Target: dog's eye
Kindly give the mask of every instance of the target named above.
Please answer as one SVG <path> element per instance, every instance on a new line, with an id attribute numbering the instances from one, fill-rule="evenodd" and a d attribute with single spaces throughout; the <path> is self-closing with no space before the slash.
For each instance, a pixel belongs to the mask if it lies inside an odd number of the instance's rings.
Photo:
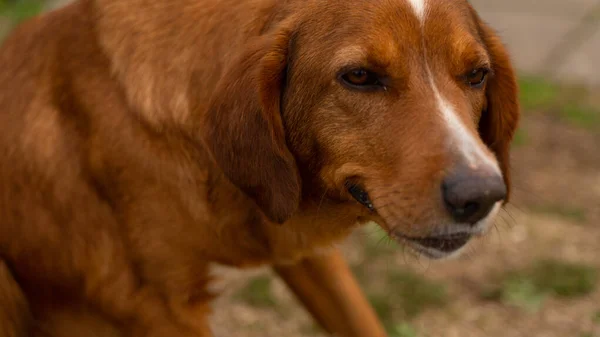
<path id="1" fill-rule="evenodd" d="M 348 192 L 351 194 L 354 199 L 367 208 L 372 211 L 374 211 L 374 206 L 371 201 L 368 194 L 360 187 L 359 186 L 349 182 L 345 185 L 347 185 Z"/>
<path id="2" fill-rule="evenodd" d="M 383 87 L 377 75 L 374 73 L 361 68 L 362 69 L 355 69 L 345 73 L 341 76 L 341 80 L 347 85 L 353 88 L 360 89 L 366 89 L 378 87 Z"/>
<path id="3" fill-rule="evenodd" d="M 483 68 L 479 68 L 474 70 L 467 75 L 467 81 L 469 85 L 473 88 L 481 88 L 485 82 L 486 79 L 489 71 L 487 69 Z"/>

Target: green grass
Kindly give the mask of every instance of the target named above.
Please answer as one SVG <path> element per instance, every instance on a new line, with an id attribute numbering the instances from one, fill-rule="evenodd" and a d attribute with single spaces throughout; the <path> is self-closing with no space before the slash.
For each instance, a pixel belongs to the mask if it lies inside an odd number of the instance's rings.
<path id="1" fill-rule="evenodd" d="M 389 330 L 392 325 L 393 327 L 394 313 L 394 308 L 391 301 L 389 296 L 382 295 L 382 294 L 371 293 L 367 295 L 368 300 L 375 311 L 378 317 L 382 322 L 383 325 Z"/>
<path id="2" fill-rule="evenodd" d="M 397 324 L 395 321 L 395 309 L 399 308 L 398 305 L 393 305 L 392 301 L 389 296 L 371 294 L 367 297 L 375 311 L 388 333 L 390 337 L 416 337 L 417 335 L 416 331 L 409 323 L 405 322 Z"/>
<path id="3" fill-rule="evenodd" d="M 554 113 L 560 118 L 573 125 L 578 127 L 595 130 L 600 128 L 600 107 L 593 106 L 590 102 L 591 93 L 585 88 L 573 86 L 561 85 L 544 79 L 539 77 L 529 76 L 523 76 L 519 79 L 520 95 L 521 105 L 525 111 L 530 110 L 535 110 Z"/>
<path id="4" fill-rule="evenodd" d="M 484 293 L 485 298 L 498 301 L 532 311 L 539 309 L 546 297 L 551 296 L 562 298 L 574 298 L 586 295 L 593 292 L 598 282 L 598 272 L 590 266 L 553 260 L 542 260 L 523 270 L 509 272 L 503 278 L 500 287 Z"/>
<path id="5" fill-rule="evenodd" d="M 559 216 L 565 219 L 573 221 L 577 223 L 583 223 L 587 221 L 587 214 L 585 209 L 579 207 L 564 205 L 547 204 L 534 207 L 533 206 L 533 210 L 540 213 L 544 213 Z"/>
<path id="6" fill-rule="evenodd" d="M 504 282 L 502 292 L 502 299 L 504 303 L 525 309 L 526 310 L 533 312 L 537 311 L 541 306 L 547 295 L 537 287 L 533 280 L 526 276 L 520 275 L 516 275 L 511 277 Z"/>
<path id="7" fill-rule="evenodd" d="M 595 108 L 591 106 L 583 104 L 572 103 L 568 103 L 559 110 L 559 114 L 563 119 L 576 126 L 589 129 L 597 129 L 600 125 L 600 108 Z"/>
<path id="8" fill-rule="evenodd" d="M 410 320 L 430 308 L 442 308 L 446 306 L 448 302 L 448 295 L 443 284 L 429 280 L 419 275 L 409 271 L 394 271 L 387 274 L 386 280 L 386 284 L 379 289 L 385 289 L 385 293 L 365 286 L 367 297 L 372 306 L 388 332 L 392 336 L 414 336 L 410 334 L 409 325 L 403 324 L 398 325 L 398 321 Z"/>
<path id="9" fill-rule="evenodd" d="M 251 279 L 246 286 L 239 290 L 235 297 L 240 300 L 252 306 L 257 307 L 265 308 L 266 307 L 274 307 L 277 303 L 275 298 L 271 291 L 271 279 L 266 276 L 262 276 Z"/>
<path id="10" fill-rule="evenodd" d="M 538 77 L 527 76 L 523 76 L 519 79 L 520 99 L 523 108 L 529 110 L 534 109 L 547 108 L 556 102 L 560 92 L 560 87 L 551 82 Z"/>
<path id="11" fill-rule="evenodd" d="M 568 263 L 550 260 L 545 260 L 537 264 L 532 270 L 532 277 L 536 285 L 542 290 L 550 293 L 556 296 L 563 297 L 578 297 L 586 295 L 594 291 L 598 281 L 598 271 L 591 267 L 583 264 Z"/>
<path id="12" fill-rule="evenodd" d="M 6 17 L 11 19 L 15 23 L 19 22 L 36 15 L 42 11 L 44 5 L 44 1 L 34 0 L 0 0 L 0 16 Z"/>
<path id="13" fill-rule="evenodd" d="M 417 337 L 418 335 L 416 330 L 413 326 L 408 323 L 404 322 L 397 325 L 393 329 L 390 334 L 390 337 Z"/>
<path id="14" fill-rule="evenodd" d="M 315 322 L 310 322 L 301 326 L 300 329 L 301 333 L 307 335 L 314 335 L 321 334 L 324 332 L 322 328 Z"/>
<path id="15" fill-rule="evenodd" d="M 389 291 L 398 297 L 398 303 L 404 315 L 408 318 L 414 317 L 429 308 L 439 308 L 445 306 L 448 301 L 448 295 L 445 287 L 443 284 L 429 280 L 412 272 L 406 271 L 394 271 L 388 277 Z"/>
<path id="16" fill-rule="evenodd" d="M 527 145 L 529 141 L 528 135 L 523 127 L 521 127 L 517 129 L 513 138 L 512 145 L 516 147 Z"/>
<path id="17" fill-rule="evenodd" d="M 600 324 L 600 310 L 596 311 L 592 316 L 592 321 L 597 324 Z"/>

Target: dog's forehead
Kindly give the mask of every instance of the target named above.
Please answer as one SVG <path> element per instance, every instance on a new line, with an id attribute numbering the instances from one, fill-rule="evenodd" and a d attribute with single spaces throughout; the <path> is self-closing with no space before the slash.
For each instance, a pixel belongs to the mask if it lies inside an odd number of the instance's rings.
<path id="1" fill-rule="evenodd" d="M 467 45 L 471 48 L 479 44 L 478 38 L 479 34 L 472 7 L 466 0 L 395 0 L 396 5 L 402 7 L 404 21 L 399 24 L 393 22 L 390 27 L 395 33 L 395 39 L 413 45 L 419 45 L 423 44 L 429 47 L 452 49 L 457 49 L 457 45 Z M 415 43 L 415 39 L 420 39 L 419 43 Z"/>
<path id="2" fill-rule="evenodd" d="M 396 0 L 360 1 L 351 1 L 337 9 L 333 6 L 328 6 L 333 30 L 344 26 L 355 32 L 360 31 L 368 33 L 373 32 L 381 33 L 387 31 L 405 38 L 409 35 L 451 34 L 458 31 L 473 33 L 475 23 L 472 16 L 473 10 L 467 0 Z"/>
<path id="3" fill-rule="evenodd" d="M 346 0 L 345 5 L 322 7 L 323 18 L 319 20 L 312 19 L 302 35 L 302 42 L 298 45 L 304 45 L 301 55 L 314 59 L 316 55 L 331 55 L 328 62 L 319 63 L 333 70 L 352 63 L 359 64 L 361 59 L 382 69 L 392 67 L 389 71 L 401 73 L 409 72 L 405 68 L 422 62 L 426 49 L 441 62 L 450 63 L 463 58 L 465 53 L 482 55 L 475 21 L 472 15 L 472 9 L 466 0 L 382 0 L 376 1 Z M 319 2 L 320 7 L 324 2 Z"/>
<path id="4" fill-rule="evenodd" d="M 437 15 L 453 13 L 464 13 L 469 11 L 470 5 L 466 0 L 398 0 L 398 1 L 407 3 L 419 21 L 424 22 L 429 18 L 431 14 Z"/>

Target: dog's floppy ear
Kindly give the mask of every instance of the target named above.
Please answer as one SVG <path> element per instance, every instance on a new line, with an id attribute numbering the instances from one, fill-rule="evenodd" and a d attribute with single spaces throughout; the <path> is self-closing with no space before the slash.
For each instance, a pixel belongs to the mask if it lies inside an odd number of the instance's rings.
<path id="1" fill-rule="evenodd" d="M 518 125 L 520 114 L 520 109 L 518 97 L 518 87 L 515 73 L 509 55 L 499 37 L 484 23 L 477 19 L 481 37 L 490 55 L 492 63 L 492 73 L 487 84 L 486 94 L 487 102 L 479 123 L 479 132 L 485 144 L 495 153 L 504 177 L 508 190 L 510 187 L 510 170 L 509 155 L 510 145 Z"/>
<path id="2" fill-rule="evenodd" d="M 288 56 L 288 47 L 293 30 L 286 28 L 282 28 L 273 33 L 267 34 L 248 44 L 244 50 L 229 64 L 217 85 L 204 119 L 202 134 L 205 143 L 214 160 L 228 178 L 232 182 L 253 199 L 268 218 L 277 223 L 284 223 L 300 205 L 301 183 L 295 160 L 287 146 L 280 109 Z"/>

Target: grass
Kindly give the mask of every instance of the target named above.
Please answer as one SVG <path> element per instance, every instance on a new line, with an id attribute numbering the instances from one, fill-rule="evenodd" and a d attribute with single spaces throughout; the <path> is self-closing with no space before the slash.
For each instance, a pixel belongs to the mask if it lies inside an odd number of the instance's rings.
<path id="1" fill-rule="evenodd" d="M 526 276 L 518 275 L 514 275 L 506 280 L 503 285 L 502 294 L 502 299 L 504 303 L 514 306 L 522 308 L 528 311 L 535 312 L 540 308 L 547 295 L 537 287 L 533 280 Z"/>
<path id="2" fill-rule="evenodd" d="M 598 281 L 598 274 L 595 269 L 586 265 L 548 260 L 544 260 L 537 264 L 532 271 L 532 277 L 536 285 L 542 290 L 557 296 L 566 298 L 573 297 L 578 297 L 586 295 L 592 292 L 595 288 Z"/>
<path id="3" fill-rule="evenodd" d="M 324 332 L 322 328 L 315 322 L 310 322 L 301 326 L 300 329 L 301 332 L 306 335 L 313 335 L 320 334 Z"/>
<path id="4" fill-rule="evenodd" d="M 408 323 L 404 322 L 405 323 L 401 323 L 394 327 L 390 334 L 390 337 L 417 337 L 418 335 L 416 330 L 413 326 Z"/>
<path id="5" fill-rule="evenodd" d="M 260 276 L 250 280 L 246 286 L 239 290 L 235 297 L 240 300 L 254 307 L 265 308 L 276 306 L 277 302 L 271 291 L 271 279 L 266 276 Z"/>
<path id="6" fill-rule="evenodd" d="M 542 260 L 523 270 L 509 272 L 504 276 L 499 288 L 484 293 L 484 297 L 532 311 L 539 309 L 546 297 L 551 296 L 562 298 L 575 298 L 584 296 L 594 291 L 598 281 L 598 273 L 594 268 L 582 264 L 570 263 L 554 260 Z"/>
<path id="7" fill-rule="evenodd" d="M 529 141 L 528 135 L 523 127 L 519 127 L 516 131 L 514 136 L 513 139 L 512 145 L 516 147 L 527 145 Z"/>
<path id="8" fill-rule="evenodd" d="M 546 204 L 548 205 L 535 206 L 533 210 L 540 213 L 544 213 L 559 216 L 565 219 L 573 221 L 577 223 L 583 223 L 587 221 L 587 214 L 585 209 L 578 207 L 566 205 Z"/>
<path id="9" fill-rule="evenodd" d="M 34 0 L 0 0 L 0 15 L 10 19 L 14 22 L 17 23 L 31 17 L 36 15 L 42 11 L 44 5 L 44 1 Z"/>
<path id="10" fill-rule="evenodd" d="M 389 297 L 379 294 L 371 293 L 367 295 L 368 300 L 379 318 L 384 326 L 389 329 L 393 325 L 394 315 L 393 311 L 394 307 L 393 307 Z"/>
<path id="11" fill-rule="evenodd" d="M 585 104 L 569 103 L 564 106 L 560 109 L 559 113 L 562 118 L 570 123 L 579 127 L 590 129 L 594 129 L 600 126 L 600 109 Z"/>
<path id="12" fill-rule="evenodd" d="M 554 113 L 558 117 L 572 125 L 583 128 L 595 130 L 600 128 L 600 108 L 593 105 L 590 101 L 592 94 L 587 89 L 578 87 L 557 84 L 539 77 L 529 76 L 522 76 L 519 80 L 521 105 L 525 111 L 530 110 L 535 110 Z"/>
<path id="13" fill-rule="evenodd" d="M 448 302 L 448 296 L 444 285 L 440 283 L 432 281 L 410 271 L 394 271 L 387 274 L 386 280 L 386 284 L 378 289 L 385 289 L 385 293 L 371 289 L 368 285 L 364 287 L 366 289 L 368 299 L 378 316 L 388 331 L 391 336 L 414 336 L 410 334 L 409 325 L 403 324 L 398 325 L 397 321 L 403 321 L 412 319 L 430 308 L 441 308 L 446 306 Z"/>
<path id="14" fill-rule="evenodd" d="M 403 322 L 398 324 L 393 321 L 395 316 L 394 311 L 395 307 L 390 300 L 389 296 L 377 295 L 371 295 L 368 297 L 370 302 L 388 333 L 392 337 L 417 337 L 417 331 L 407 322 Z"/>
<path id="15" fill-rule="evenodd" d="M 401 307 L 404 314 L 409 318 L 415 317 L 428 308 L 437 308 L 445 306 L 448 301 L 448 297 L 445 286 L 443 284 L 429 280 L 412 272 L 406 271 L 396 271 L 389 274 L 388 280 L 390 291 L 398 296 L 398 303 Z"/>
<path id="16" fill-rule="evenodd" d="M 528 110 L 549 107 L 556 102 L 560 92 L 560 87 L 539 77 L 527 76 L 522 76 L 519 80 L 520 98 L 523 108 Z"/>

